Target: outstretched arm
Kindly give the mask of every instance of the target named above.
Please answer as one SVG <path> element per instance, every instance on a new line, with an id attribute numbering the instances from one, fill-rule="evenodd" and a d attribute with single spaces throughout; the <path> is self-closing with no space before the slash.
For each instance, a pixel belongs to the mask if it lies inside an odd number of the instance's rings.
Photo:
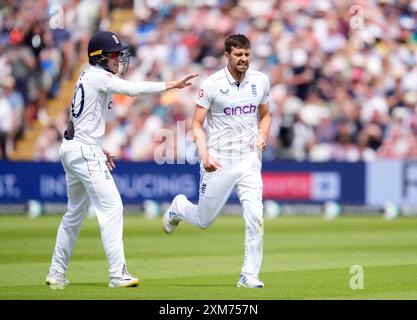
<path id="1" fill-rule="evenodd" d="M 188 86 L 190 86 L 193 84 L 189 81 L 192 79 L 198 76 L 198 73 L 192 73 L 194 74 L 189 74 L 177 81 L 171 81 L 166 83 L 166 90 L 169 90 L 174 88 L 181 89 Z"/>
<path id="2" fill-rule="evenodd" d="M 104 82 L 105 91 L 110 92 L 114 94 L 122 94 L 130 96 L 136 96 L 150 94 L 157 94 L 174 88 L 181 89 L 191 85 L 190 80 L 194 78 L 199 75 L 197 73 L 189 74 L 178 80 L 171 81 L 167 82 L 162 82 L 142 81 L 138 82 L 128 81 L 108 73 Z"/>

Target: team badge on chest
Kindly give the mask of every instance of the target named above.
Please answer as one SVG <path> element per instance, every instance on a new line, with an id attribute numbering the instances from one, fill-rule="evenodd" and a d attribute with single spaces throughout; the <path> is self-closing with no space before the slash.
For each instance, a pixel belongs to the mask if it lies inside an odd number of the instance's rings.
<path id="1" fill-rule="evenodd" d="M 257 94 L 257 89 L 255 84 L 252 84 L 251 87 L 253 96 L 255 96 L 256 98 Z"/>

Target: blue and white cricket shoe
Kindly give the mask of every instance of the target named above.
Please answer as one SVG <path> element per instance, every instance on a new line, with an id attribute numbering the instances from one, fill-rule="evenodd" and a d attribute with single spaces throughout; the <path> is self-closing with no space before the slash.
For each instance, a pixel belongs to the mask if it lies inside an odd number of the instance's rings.
<path id="1" fill-rule="evenodd" d="M 124 266 L 122 273 L 120 277 L 112 277 L 110 278 L 109 287 L 112 288 L 120 288 L 133 287 L 137 287 L 140 283 L 139 279 L 136 278 L 130 275 L 127 271 L 125 267 Z"/>
<path id="2" fill-rule="evenodd" d="M 173 233 L 180 221 L 176 220 L 175 219 L 176 214 L 173 210 L 169 210 L 164 214 L 163 218 L 162 227 L 165 233 L 169 234 Z"/>
<path id="3" fill-rule="evenodd" d="M 250 288 L 264 288 L 264 283 L 260 281 L 257 277 L 241 274 L 238 282 L 237 283 L 237 287 Z"/>
<path id="4" fill-rule="evenodd" d="M 177 211 L 176 207 L 177 201 L 181 198 L 187 198 L 183 195 L 181 194 L 176 196 L 173 200 L 171 205 L 168 210 L 167 210 L 163 216 L 162 225 L 162 229 L 163 229 L 165 233 L 170 234 L 174 232 L 180 221 L 177 216 L 176 209 Z"/>

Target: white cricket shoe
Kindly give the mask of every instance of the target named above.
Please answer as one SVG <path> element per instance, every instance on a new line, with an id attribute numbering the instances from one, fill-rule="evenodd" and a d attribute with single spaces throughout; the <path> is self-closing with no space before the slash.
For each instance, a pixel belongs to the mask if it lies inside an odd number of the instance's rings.
<path id="1" fill-rule="evenodd" d="M 48 273 L 45 279 L 45 282 L 47 285 L 54 286 L 64 285 L 65 286 L 70 284 L 70 281 L 66 278 L 64 273 L 61 273 L 54 270 L 53 270 L 49 272 Z"/>
<path id="2" fill-rule="evenodd" d="M 241 274 L 238 282 L 237 283 L 237 287 L 250 288 L 264 288 L 264 283 L 260 281 L 257 277 Z"/>
<path id="3" fill-rule="evenodd" d="M 170 234 L 174 232 L 180 221 L 176 216 L 177 216 L 177 209 L 176 205 L 178 200 L 182 198 L 188 199 L 183 195 L 181 194 L 176 196 L 173 200 L 171 205 L 168 210 L 167 210 L 163 216 L 162 225 L 162 227 L 165 233 Z"/>
<path id="4" fill-rule="evenodd" d="M 129 274 L 125 268 L 124 268 L 120 277 L 112 277 L 110 278 L 109 287 L 112 288 L 132 287 L 136 287 L 138 286 L 140 282 L 138 278 L 133 277 Z"/>

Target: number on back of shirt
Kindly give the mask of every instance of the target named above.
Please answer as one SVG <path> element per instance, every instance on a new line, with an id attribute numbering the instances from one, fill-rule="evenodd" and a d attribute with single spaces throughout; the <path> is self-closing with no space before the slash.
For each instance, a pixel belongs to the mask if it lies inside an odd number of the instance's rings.
<path id="1" fill-rule="evenodd" d="M 83 112 L 85 95 L 83 86 L 81 82 L 77 85 L 72 99 L 71 108 L 71 113 L 73 117 L 74 118 L 78 118 L 81 114 Z"/>

